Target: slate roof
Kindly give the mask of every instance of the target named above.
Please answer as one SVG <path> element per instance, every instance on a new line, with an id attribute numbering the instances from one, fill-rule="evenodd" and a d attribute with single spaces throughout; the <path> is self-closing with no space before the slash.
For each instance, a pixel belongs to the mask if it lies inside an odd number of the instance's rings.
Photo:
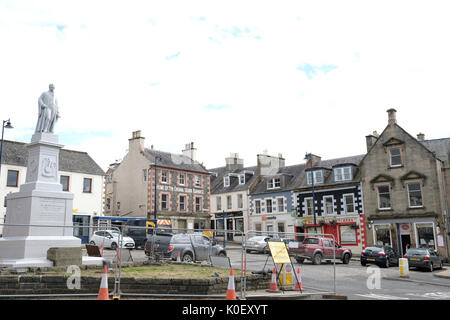
<path id="1" fill-rule="evenodd" d="M 59 170 L 63 171 L 90 174 L 95 175 L 105 175 L 105 173 L 97 163 L 85 152 L 61 149 L 59 155 Z M 25 143 L 14 141 L 4 140 L 2 155 L 2 164 L 12 165 L 26 167 L 28 158 L 28 150 Z"/>
<path id="2" fill-rule="evenodd" d="M 153 165 L 155 161 L 155 157 L 161 157 L 161 160 L 157 160 L 157 165 L 189 171 L 194 171 L 202 173 L 210 173 L 203 165 L 196 161 L 194 161 L 188 157 L 184 155 L 170 153 L 157 150 L 150 149 L 144 148 L 144 154 Z"/>
<path id="3" fill-rule="evenodd" d="M 209 169 L 209 171 L 215 173 L 211 177 L 211 194 L 217 194 L 224 193 L 241 191 L 249 189 L 252 184 L 256 181 L 257 177 L 257 166 L 248 167 L 231 171 L 227 170 L 225 166 L 220 168 Z M 246 174 L 245 184 L 239 185 L 238 178 L 230 178 L 230 187 L 224 187 L 223 179 L 226 174 L 233 173 L 237 174 L 242 173 L 246 171 L 255 173 L 253 175 L 249 174 Z"/>
<path id="4" fill-rule="evenodd" d="M 444 162 L 444 166 L 446 167 L 450 167 L 450 138 L 442 138 L 440 139 L 434 139 L 430 140 L 420 141 L 426 148 L 435 153 L 436 157 L 442 161 Z"/>

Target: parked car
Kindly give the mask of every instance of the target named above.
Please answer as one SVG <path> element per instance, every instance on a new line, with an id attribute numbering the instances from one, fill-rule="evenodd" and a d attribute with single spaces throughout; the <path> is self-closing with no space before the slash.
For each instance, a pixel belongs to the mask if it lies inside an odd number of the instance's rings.
<path id="1" fill-rule="evenodd" d="M 180 255 L 180 259 L 185 262 L 202 261 L 207 261 L 211 255 L 216 256 L 226 256 L 226 250 L 208 237 L 200 234 L 176 234 L 172 236 L 168 250 L 168 252 L 172 260 L 176 260 L 178 256 L 178 252 Z"/>
<path id="2" fill-rule="evenodd" d="M 160 254 L 164 258 L 170 257 L 170 253 L 168 251 L 173 234 L 167 233 L 165 232 L 161 233 L 157 232 L 154 236 L 153 230 L 149 230 L 146 240 L 144 244 L 144 251 L 147 256 L 151 256 L 153 249 L 156 254 Z"/>
<path id="3" fill-rule="evenodd" d="M 120 241 L 120 248 L 124 248 L 131 249 L 135 248 L 135 243 L 133 239 L 129 237 L 125 236 L 120 237 L 120 232 L 113 230 L 103 230 L 99 231 L 95 231 L 92 236 L 89 243 L 92 245 L 96 245 L 100 247 L 103 243 L 103 248 L 109 248 L 114 250 L 118 247 Z"/>
<path id="4" fill-rule="evenodd" d="M 343 247 L 330 238 L 320 237 L 307 237 L 301 242 L 290 241 L 288 250 L 290 255 L 294 256 L 298 263 L 303 263 L 305 259 L 311 260 L 313 264 L 317 265 L 321 264 L 322 260 L 332 260 L 333 258 L 342 260 L 343 264 L 348 264 L 352 256 L 352 252 L 350 248 Z"/>
<path id="5" fill-rule="evenodd" d="M 269 250 L 267 241 L 268 242 L 271 238 L 267 236 L 256 236 L 249 238 L 245 243 L 245 249 L 247 253 L 253 252 L 254 251 L 260 253 L 267 253 Z"/>
<path id="6" fill-rule="evenodd" d="M 371 247 L 367 247 L 361 251 L 361 256 L 360 260 L 362 266 L 366 266 L 366 264 L 375 264 L 381 267 L 387 268 L 393 265 L 398 265 L 399 261 L 398 262 L 399 256 L 392 247 L 386 246 L 375 246 Z"/>
<path id="7" fill-rule="evenodd" d="M 414 267 L 427 270 L 431 272 L 436 268 L 442 269 L 443 264 L 440 255 L 434 250 L 426 248 L 409 248 L 403 258 L 408 258 L 408 264 L 409 268 Z"/>

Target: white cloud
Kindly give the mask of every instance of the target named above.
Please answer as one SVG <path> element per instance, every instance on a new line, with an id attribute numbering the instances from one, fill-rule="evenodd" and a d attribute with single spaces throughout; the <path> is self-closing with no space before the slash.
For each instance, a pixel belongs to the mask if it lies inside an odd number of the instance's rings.
<path id="1" fill-rule="evenodd" d="M 124 155 L 132 131 L 141 130 L 148 146 L 179 153 L 186 142 L 194 141 L 198 149 L 198 157 L 208 167 L 221 166 L 230 152 L 238 152 L 248 165 L 256 165 L 256 154 L 265 149 L 274 154 L 282 153 L 290 164 L 302 162 L 305 152 L 313 152 L 327 158 L 359 154 L 365 151 L 365 136 L 375 130 L 382 131 L 387 123 L 386 109 L 397 108 L 399 123 L 413 135 L 423 130 L 428 138 L 450 137 L 447 120 L 450 98 L 447 93 L 450 55 L 446 34 L 450 28 L 444 1 L 421 2 L 411 1 L 382 1 L 371 3 L 356 1 L 167 1 L 161 3 L 145 1 L 14 1 L 2 1 L 0 8 L 0 36 L 2 43 L 0 54 L 0 117 L 11 118 L 16 129 L 7 132 L 7 138 L 23 139 L 31 134 L 35 126 L 38 96 L 51 82 L 55 83 L 62 116 L 55 129 L 65 138 L 72 133 L 84 139 L 61 141 L 69 147 L 87 151 L 103 168 Z M 329 72 L 318 72 L 310 80 L 298 67 L 305 64 L 316 66 L 332 65 L 337 67 Z M 210 110 L 206 106 L 227 106 Z"/>

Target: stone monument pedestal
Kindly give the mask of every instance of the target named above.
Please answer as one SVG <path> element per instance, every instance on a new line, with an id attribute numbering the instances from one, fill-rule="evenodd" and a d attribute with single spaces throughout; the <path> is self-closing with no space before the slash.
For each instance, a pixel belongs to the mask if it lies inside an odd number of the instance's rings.
<path id="1" fill-rule="evenodd" d="M 0 239 L 0 266 L 15 267 L 53 267 L 53 262 L 47 259 L 47 252 L 49 248 L 74 247 L 80 248 L 81 240 L 73 236 L 72 210 L 74 194 L 62 191 L 62 185 L 58 182 L 59 151 L 62 147 L 58 142 L 58 137 L 51 133 L 35 133 L 27 147 L 29 151 L 26 182 L 20 186 L 19 192 L 7 195 L 7 211 L 3 235 Z"/>

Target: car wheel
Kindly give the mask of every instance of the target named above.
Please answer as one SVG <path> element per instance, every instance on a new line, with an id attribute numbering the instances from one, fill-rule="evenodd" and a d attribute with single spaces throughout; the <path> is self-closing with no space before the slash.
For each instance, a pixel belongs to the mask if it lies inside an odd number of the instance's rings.
<path id="1" fill-rule="evenodd" d="M 390 263 L 388 258 L 387 258 L 384 266 L 385 268 L 389 268 L 390 267 Z"/>
<path id="2" fill-rule="evenodd" d="M 220 257 L 226 257 L 226 253 L 225 252 L 221 252 L 217 255 Z"/>
<path id="3" fill-rule="evenodd" d="M 304 258 L 297 257 L 295 258 L 296 260 L 299 264 L 303 264 L 304 260 Z"/>
<path id="4" fill-rule="evenodd" d="M 117 248 L 117 245 L 114 241 L 111 245 L 111 249 L 114 250 L 118 249 Z"/>
<path id="5" fill-rule="evenodd" d="M 430 263 L 429 270 L 428 268 L 429 272 L 433 272 L 434 268 L 433 267 L 433 263 Z"/>
<path id="6" fill-rule="evenodd" d="M 318 253 L 314 255 L 312 261 L 313 264 L 316 265 L 320 265 L 322 260 L 322 255 L 319 253 Z"/>
<path id="7" fill-rule="evenodd" d="M 251 253 L 251 250 L 248 250 L 247 248 L 246 253 Z"/>
<path id="8" fill-rule="evenodd" d="M 443 269 L 443 265 L 442 261 L 440 261 L 440 265 L 439 269 L 442 270 Z"/>
<path id="9" fill-rule="evenodd" d="M 361 265 L 364 266 L 366 266 L 366 262 L 361 261 Z"/>
<path id="10" fill-rule="evenodd" d="M 193 256 L 189 253 L 187 253 L 183 255 L 182 261 L 185 262 L 193 262 Z"/>
<path id="11" fill-rule="evenodd" d="M 345 254 L 344 255 L 342 260 L 343 262 L 343 264 L 349 264 L 350 259 L 350 255 L 347 253 Z"/>

